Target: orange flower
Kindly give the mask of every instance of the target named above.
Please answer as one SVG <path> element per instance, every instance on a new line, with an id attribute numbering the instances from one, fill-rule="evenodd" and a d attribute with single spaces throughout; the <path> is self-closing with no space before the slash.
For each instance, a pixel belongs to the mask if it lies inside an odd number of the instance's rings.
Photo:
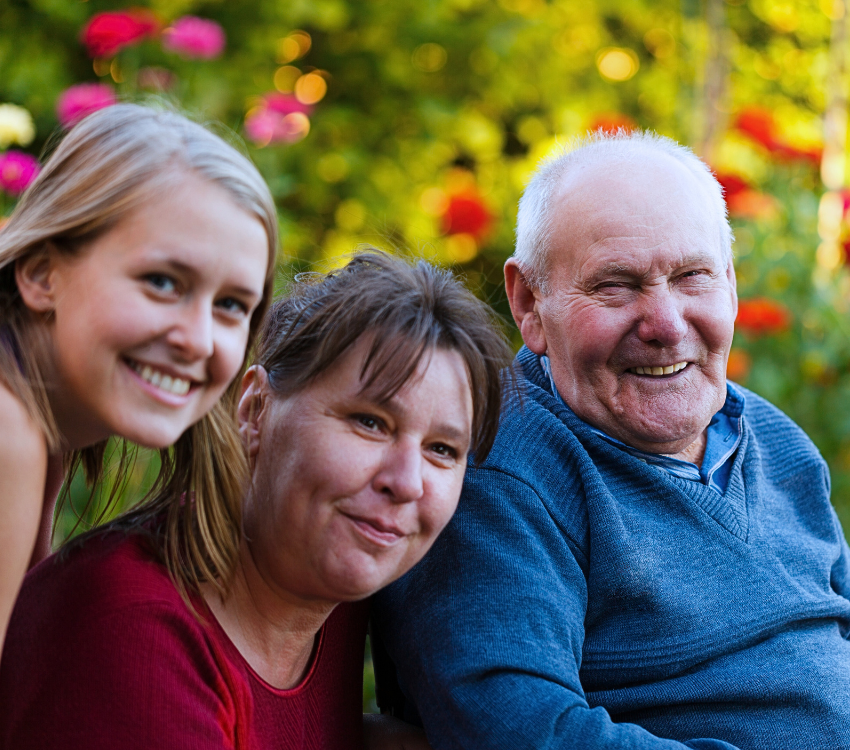
<path id="1" fill-rule="evenodd" d="M 763 297 L 756 297 L 745 300 L 740 300 L 736 324 L 738 329 L 756 336 L 768 334 L 777 334 L 788 329 L 791 322 L 791 315 L 787 308 L 779 302 Z"/>
<path id="2" fill-rule="evenodd" d="M 732 348 L 729 354 L 727 365 L 727 379 L 740 382 L 745 380 L 751 368 L 752 363 L 750 355 L 746 351 L 736 348 Z"/>

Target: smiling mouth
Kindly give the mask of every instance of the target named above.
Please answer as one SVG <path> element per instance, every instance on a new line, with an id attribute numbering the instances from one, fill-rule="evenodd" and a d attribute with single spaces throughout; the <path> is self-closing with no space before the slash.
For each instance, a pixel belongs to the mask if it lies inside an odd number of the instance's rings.
<path id="1" fill-rule="evenodd" d="M 168 374 L 156 369 L 150 365 L 144 364 L 128 359 L 127 363 L 142 379 L 155 387 L 172 394 L 180 396 L 186 395 L 189 391 L 192 385 L 192 381 Z"/>
<path id="2" fill-rule="evenodd" d="M 382 523 L 378 520 L 355 516 L 344 513 L 342 514 L 349 519 L 362 536 L 375 545 L 381 547 L 389 547 L 394 545 L 407 535 L 399 529 Z"/>
<path id="3" fill-rule="evenodd" d="M 628 372 L 634 374 L 655 377 L 659 377 L 666 376 L 678 373 L 688 366 L 689 362 L 681 362 L 667 366 L 644 366 L 629 368 Z"/>

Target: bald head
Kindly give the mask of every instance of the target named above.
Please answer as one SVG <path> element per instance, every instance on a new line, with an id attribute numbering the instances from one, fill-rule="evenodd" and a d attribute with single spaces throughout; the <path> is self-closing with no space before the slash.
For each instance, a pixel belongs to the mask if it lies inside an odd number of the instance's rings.
<path id="1" fill-rule="evenodd" d="M 668 202 L 671 215 L 682 221 L 703 226 L 726 260 L 731 259 L 732 233 L 727 220 L 726 207 L 721 188 L 708 168 L 693 152 L 669 139 L 652 133 L 605 134 L 600 132 L 590 136 L 575 148 L 546 163 L 531 179 L 520 202 L 517 221 L 515 259 L 532 285 L 544 291 L 548 290 L 549 256 L 556 224 L 573 226 L 581 222 L 591 193 L 607 205 L 624 200 L 630 192 L 645 193 L 647 181 L 653 181 L 655 172 L 665 172 L 672 181 L 657 197 Z"/>

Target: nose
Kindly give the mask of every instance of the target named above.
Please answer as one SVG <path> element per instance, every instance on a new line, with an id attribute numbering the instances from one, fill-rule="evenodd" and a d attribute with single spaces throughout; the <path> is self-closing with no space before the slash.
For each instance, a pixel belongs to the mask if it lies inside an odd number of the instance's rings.
<path id="1" fill-rule="evenodd" d="M 214 350 L 214 322 L 212 305 L 202 300 L 195 300 L 182 306 L 169 331 L 168 338 L 169 344 L 179 350 L 188 361 L 193 361 L 209 358 Z"/>
<path id="2" fill-rule="evenodd" d="M 675 346 L 681 342 L 687 333 L 688 325 L 682 314 L 682 301 L 667 287 L 646 292 L 638 328 L 638 336 L 640 340 L 646 343 L 656 342 L 665 347 Z"/>
<path id="3" fill-rule="evenodd" d="M 374 489 L 387 496 L 395 503 L 404 503 L 416 501 L 422 496 L 424 491 L 423 468 L 423 459 L 420 446 L 417 441 L 410 439 L 401 439 L 388 446 L 384 454 L 380 467 L 373 480 Z"/>

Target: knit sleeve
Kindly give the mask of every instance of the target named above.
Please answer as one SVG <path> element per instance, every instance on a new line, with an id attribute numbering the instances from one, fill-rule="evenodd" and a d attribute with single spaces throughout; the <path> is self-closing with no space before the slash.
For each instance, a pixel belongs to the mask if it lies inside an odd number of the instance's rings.
<path id="1" fill-rule="evenodd" d="M 532 487 L 507 473 L 485 468 L 469 473 L 457 516 L 422 563 L 379 596 L 375 620 L 388 652 L 398 667 L 400 687 L 416 707 L 435 750 L 470 748 L 508 750 L 523 747 L 551 750 L 579 747 L 589 750 L 682 750 L 686 747 L 716 750 L 732 748 L 719 740 L 697 739 L 684 744 L 656 737 L 636 725 L 614 722 L 603 708 L 589 708 L 579 678 L 587 600 L 587 586 L 580 547 L 564 534 Z"/>
<path id="2" fill-rule="evenodd" d="M 0 747 L 21 750 L 62 746 L 63 750 L 147 750 L 166 747 L 175 750 L 229 750 L 234 747 L 235 705 L 226 678 L 204 635 L 205 630 L 174 593 L 168 600 L 151 594 L 150 581 L 140 580 L 138 567 L 121 571 L 128 574 L 122 581 L 110 571 L 84 579 L 78 586 L 66 586 L 64 592 L 46 575 L 26 586 L 14 615 L 0 670 Z"/>

